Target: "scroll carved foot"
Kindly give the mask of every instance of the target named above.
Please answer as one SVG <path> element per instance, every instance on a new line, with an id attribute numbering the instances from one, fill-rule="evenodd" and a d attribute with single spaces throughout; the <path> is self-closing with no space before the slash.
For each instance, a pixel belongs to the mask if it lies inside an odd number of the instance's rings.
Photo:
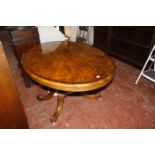
<path id="1" fill-rule="evenodd" d="M 53 92 L 49 92 L 48 94 L 44 95 L 38 95 L 37 98 L 39 101 L 49 100 L 53 95 Z"/>
<path id="2" fill-rule="evenodd" d="M 61 112 L 63 107 L 64 101 L 64 99 L 66 95 L 64 94 L 59 93 L 57 97 L 57 106 L 56 110 L 53 115 L 52 115 L 50 119 L 52 123 L 55 123 Z"/>
<path id="3" fill-rule="evenodd" d="M 99 99 L 101 97 L 100 93 L 95 93 L 97 94 L 84 94 L 84 97 L 90 99 Z"/>

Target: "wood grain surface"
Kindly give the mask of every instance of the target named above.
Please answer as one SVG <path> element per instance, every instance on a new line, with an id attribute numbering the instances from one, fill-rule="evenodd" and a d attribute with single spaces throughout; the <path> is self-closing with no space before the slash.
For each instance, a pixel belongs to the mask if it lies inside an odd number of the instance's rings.
<path id="1" fill-rule="evenodd" d="M 110 82 L 113 78 L 115 69 L 115 65 L 112 59 L 106 54 L 102 51 L 89 45 L 77 43 L 69 42 L 50 42 L 42 44 L 38 44 L 31 49 L 23 55 L 22 59 L 22 63 L 23 67 L 30 77 L 41 84 L 48 87 L 59 90 L 66 91 L 71 91 L 76 92 L 93 90 L 104 86 Z"/>
<path id="2" fill-rule="evenodd" d="M 2 45 L 0 41 L 0 129 L 19 129 L 17 128 L 23 129 L 24 127 L 24 129 L 28 128 L 28 124 L 24 109 L 21 101 L 20 96 L 17 89 L 16 85 L 12 76 L 11 70 L 6 57 L 5 54 L 5 53 Z"/>

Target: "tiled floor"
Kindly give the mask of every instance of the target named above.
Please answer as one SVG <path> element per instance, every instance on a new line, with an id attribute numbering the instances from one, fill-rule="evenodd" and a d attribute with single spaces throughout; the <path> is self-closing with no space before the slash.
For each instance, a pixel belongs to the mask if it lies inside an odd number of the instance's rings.
<path id="1" fill-rule="evenodd" d="M 16 60 L 12 52 L 10 45 L 7 45 L 6 50 L 7 57 L 12 69 L 12 72 L 18 88 L 25 110 L 30 128 L 155 128 L 155 84 L 143 78 L 142 77 L 138 85 L 133 85 L 140 71 L 130 66 L 115 59 L 114 60 L 116 64 L 116 73 L 114 79 L 110 85 L 101 91 L 101 98 L 97 100 L 93 99 L 87 99 L 81 96 L 73 95 L 65 98 L 65 103 L 62 112 L 55 125 L 51 124 L 50 119 L 50 115 L 54 112 L 56 105 L 56 97 L 54 97 L 50 100 L 41 102 L 37 101 L 36 96 L 41 93 L 45 93 L 47 91 L 36 85 L 35 85 L 30 88 L 25 88 L 23 81 L 20 75 L 20 70 L 18 69 Z"/>

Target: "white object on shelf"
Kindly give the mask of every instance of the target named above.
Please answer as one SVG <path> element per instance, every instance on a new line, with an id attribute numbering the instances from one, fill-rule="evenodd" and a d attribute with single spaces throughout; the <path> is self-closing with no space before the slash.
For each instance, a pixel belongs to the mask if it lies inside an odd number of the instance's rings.
<path id="1" fill-rule="evenodd" d="M 135 83 L 135 84 L 139 84 L 138 83 L 141 77 L 142 76 L 153 82 L 155 82 L 155 54 L 153 55 L 155 49 L 155 45 L 154 45 L 145 63 Z M 149 69 L 146 70 L 146 68 L 148 64 L 149 61 L 151 61 L 151 63 Z M 153 64 L 153 69 L 151 68 L 152 66 Z"/>

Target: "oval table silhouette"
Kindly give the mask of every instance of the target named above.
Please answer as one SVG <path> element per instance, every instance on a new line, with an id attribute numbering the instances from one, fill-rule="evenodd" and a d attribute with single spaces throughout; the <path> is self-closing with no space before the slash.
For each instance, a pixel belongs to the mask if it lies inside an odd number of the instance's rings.
<path id="1" fill-rule="evenodd" d="M 91 94 L 92 91 L 103 87 L 107 85 L 113 78 L 115 70 L 115 65 L 112 59 L 103 51 L 89 45 L 72 42 L 66 41 L 64 42 L 50 42 L 41 44 L 37 44 L 23 55 L 21 62 L 26 73 L 35 81 L 42 85 L 52 89 L 58 91 L 57 100 L 57 107 L 55 113 L 51 117 L 51 122 L 56 122 L 57 119 L 63 107 L 64 99 L 68 94 L 76 92 L 80 92 L 86 94 L 90 98 L 94 98 L 99 96 L 95 94 Z M 53 96 L 53 92 L 49 92 L 46 96 L 41 95 L 37 96 L 39 101 L 49 99 Z"/>

